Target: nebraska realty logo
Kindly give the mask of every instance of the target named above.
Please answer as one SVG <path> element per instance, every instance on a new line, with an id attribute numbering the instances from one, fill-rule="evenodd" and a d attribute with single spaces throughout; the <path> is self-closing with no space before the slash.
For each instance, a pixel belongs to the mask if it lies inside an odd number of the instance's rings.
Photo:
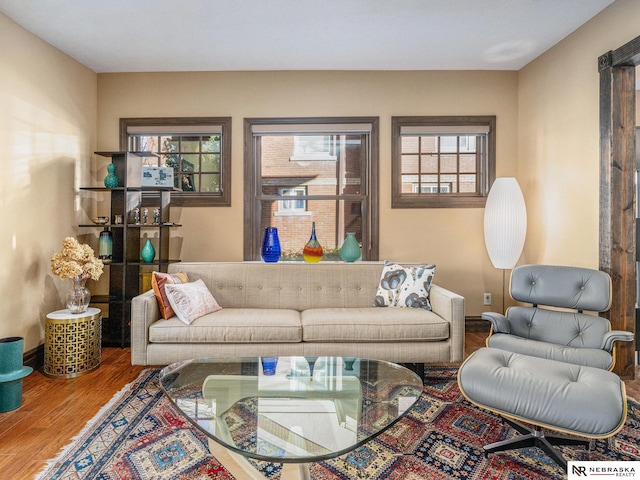
<path id="1" fill-rule="evenodd" d="M 591 478 L 623 478 L 640 479 L 640 461 L 570 461 L 568 464 L 568 480 L 584 479 Z"/>

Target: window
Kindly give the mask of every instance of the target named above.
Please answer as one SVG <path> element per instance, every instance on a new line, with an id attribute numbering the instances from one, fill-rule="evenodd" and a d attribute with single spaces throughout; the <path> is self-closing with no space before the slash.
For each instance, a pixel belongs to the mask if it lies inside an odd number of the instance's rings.
<path id="1" fill-rule="evenodd" d="M 335 139 L 328 135 L 294 135 L 294 150 L 293 154 L 290 158 L 291 161 L 303 161 L 326 160 L 335 160 L 338 158 L 332 153 L 335 149 Z"/>
<path id="2" fill-rule="evenodd" d="M 172 195 L 172 203 L 181 206 L 229 206 L 231 198 L 230 192 L 231 140 L 231 118 L 137 118 L 120 120 L 121 134 L 121 149 L 129 151 L 144 151 L 156 153 L 159 157 L 159 166 L 173 167 L 174 172 L 174 187 L 181 190 Z"/>
<path id="3" fill-rule="evenodd" d="M 277 227 L 284 261 L 302 260 L 302 249 L 308 240 L 315 221 L 317 238 L 323 247 L 325 260 L 340 260 L 339 248 L 348 232 L 354 232 L 362 248 L 364 260 L 377 260 L 378 252 L 378 118 L 297 118 L 245 119 L 245 195 L 245 260 L 259 260 L 265 227 Z"/>
<path id="4" fill-rule="evenodd" d="M 418 184 L 416 183 L 412 185 L 412 193 L 437 193 L 439 189 L 440 193 L 450 193 L 451 189 L 451 184 Z"/>
<path id="5" fill-rule="evenodd" d="M 306 201 L 298 198 L 292 198 L 279 201 L 279 210 L 273 214 L 277 215 L 287 215 L 306 214 Z M 279 188 L 278 192 L 281 197 L 302 197 L 306 196 L 306 187 L 295 187 L 291 188 Z"/>
<path id="6" fill-rule="evenodd" d="M 483 207 L 491 184 L 495 178 L 495 116 L 437 117 L 392 117 L 392 208 L 414 208 Z"/>

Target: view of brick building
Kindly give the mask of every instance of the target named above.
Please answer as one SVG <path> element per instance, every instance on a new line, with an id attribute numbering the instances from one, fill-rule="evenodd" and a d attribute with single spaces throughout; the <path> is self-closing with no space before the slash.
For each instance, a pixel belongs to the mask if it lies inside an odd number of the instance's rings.
<path id="1" fill-rule="evenodd" d="M 261 169 L 262 175 L 261 194 L 269 198 L 261 202 L 261 230 L 269 226 L 278 228 L 284 259 L 295 259 L 309 239 L 313 221 L 316 226 L 316 235 L 325 252 L 327 259 L 339 248 L 347 232 L 355 232 L 357 240 L 361 241 L 362 224 L 361 201 L 357 197 L 349 200 L 348 195 L 360 195 L 364 151 L 361 135 L 319 135 L 305 136 L 283 135 L 270 135 L 261 137 Z M 337 200 L 336 196 L 348 196 Z"/>

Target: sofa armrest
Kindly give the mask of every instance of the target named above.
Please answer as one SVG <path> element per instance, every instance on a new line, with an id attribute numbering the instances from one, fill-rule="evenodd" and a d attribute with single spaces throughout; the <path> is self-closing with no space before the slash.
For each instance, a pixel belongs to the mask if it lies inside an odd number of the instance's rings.
<path id="1" fill-rule="evenodd" d="M 160 312 L 156 298 L 152 289 L 133 298 L 131 304 L 131 361 L 132 365 L 147 365 L 147 349 L 149 342 L 149 328 L 151 324 L 160 319 Z"/>
<path id="2" fill-rule="evenodd" d="M 433 312 L 449 322 L 450 324 L 451 362 L 460 362 L 464 359 L 465 324 L 464 297 L 437 285 L 432 284 L 430 291 L 430 300 Z"/>

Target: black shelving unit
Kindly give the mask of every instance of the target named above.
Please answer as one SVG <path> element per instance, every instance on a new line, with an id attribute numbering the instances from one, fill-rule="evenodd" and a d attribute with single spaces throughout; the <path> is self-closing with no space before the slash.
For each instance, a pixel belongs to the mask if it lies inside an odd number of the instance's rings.
<path id="1" fill-rule="evenodd" d="M 131 299 L 141 293 L 142 277 L 143 272 L 159 271 L 166 272 L 169 264 L 178 261 L 169 259 L 170 228 L 181 226 L 170 221 L 171 192 L 177 190 L 172 187 L 141 187 L 142 165 L 146 157 L 155 157 L 157 163 L 157 155 L 149 152 L 94 152 L 98 155 L 109 157 L 116 166 L 116 174 L 122 186 L 111 188 L 103 187 L 82 187 L 81 190 L 100 192 L 107 192 L 110 196 L 110 220 L 106 225 L 83 224 L 79 227 L 108 228 L 112 232 L 113 244 L 113 261 L 104 267 L 109 276 L 109 294 L 92 296 L 91 303 L 95 305 L 108 305 L 108 315 L 102 318 L 102 345 L 125 347 L 130 345 L 130 336 Z M 140 253 L 146 236 L 151 238 L 156 252 L 155 260 L 148 263 L 141 260 Z M 134 212 L 136 208 L 141 210 L 146 207 L 150 212 L 148 224 L 134 222 Z M 159 208 L 159 222 L 154 225 L 152 211 Z M 115 215 L 122 215 L 123 224 L 113 224 Z"/>

